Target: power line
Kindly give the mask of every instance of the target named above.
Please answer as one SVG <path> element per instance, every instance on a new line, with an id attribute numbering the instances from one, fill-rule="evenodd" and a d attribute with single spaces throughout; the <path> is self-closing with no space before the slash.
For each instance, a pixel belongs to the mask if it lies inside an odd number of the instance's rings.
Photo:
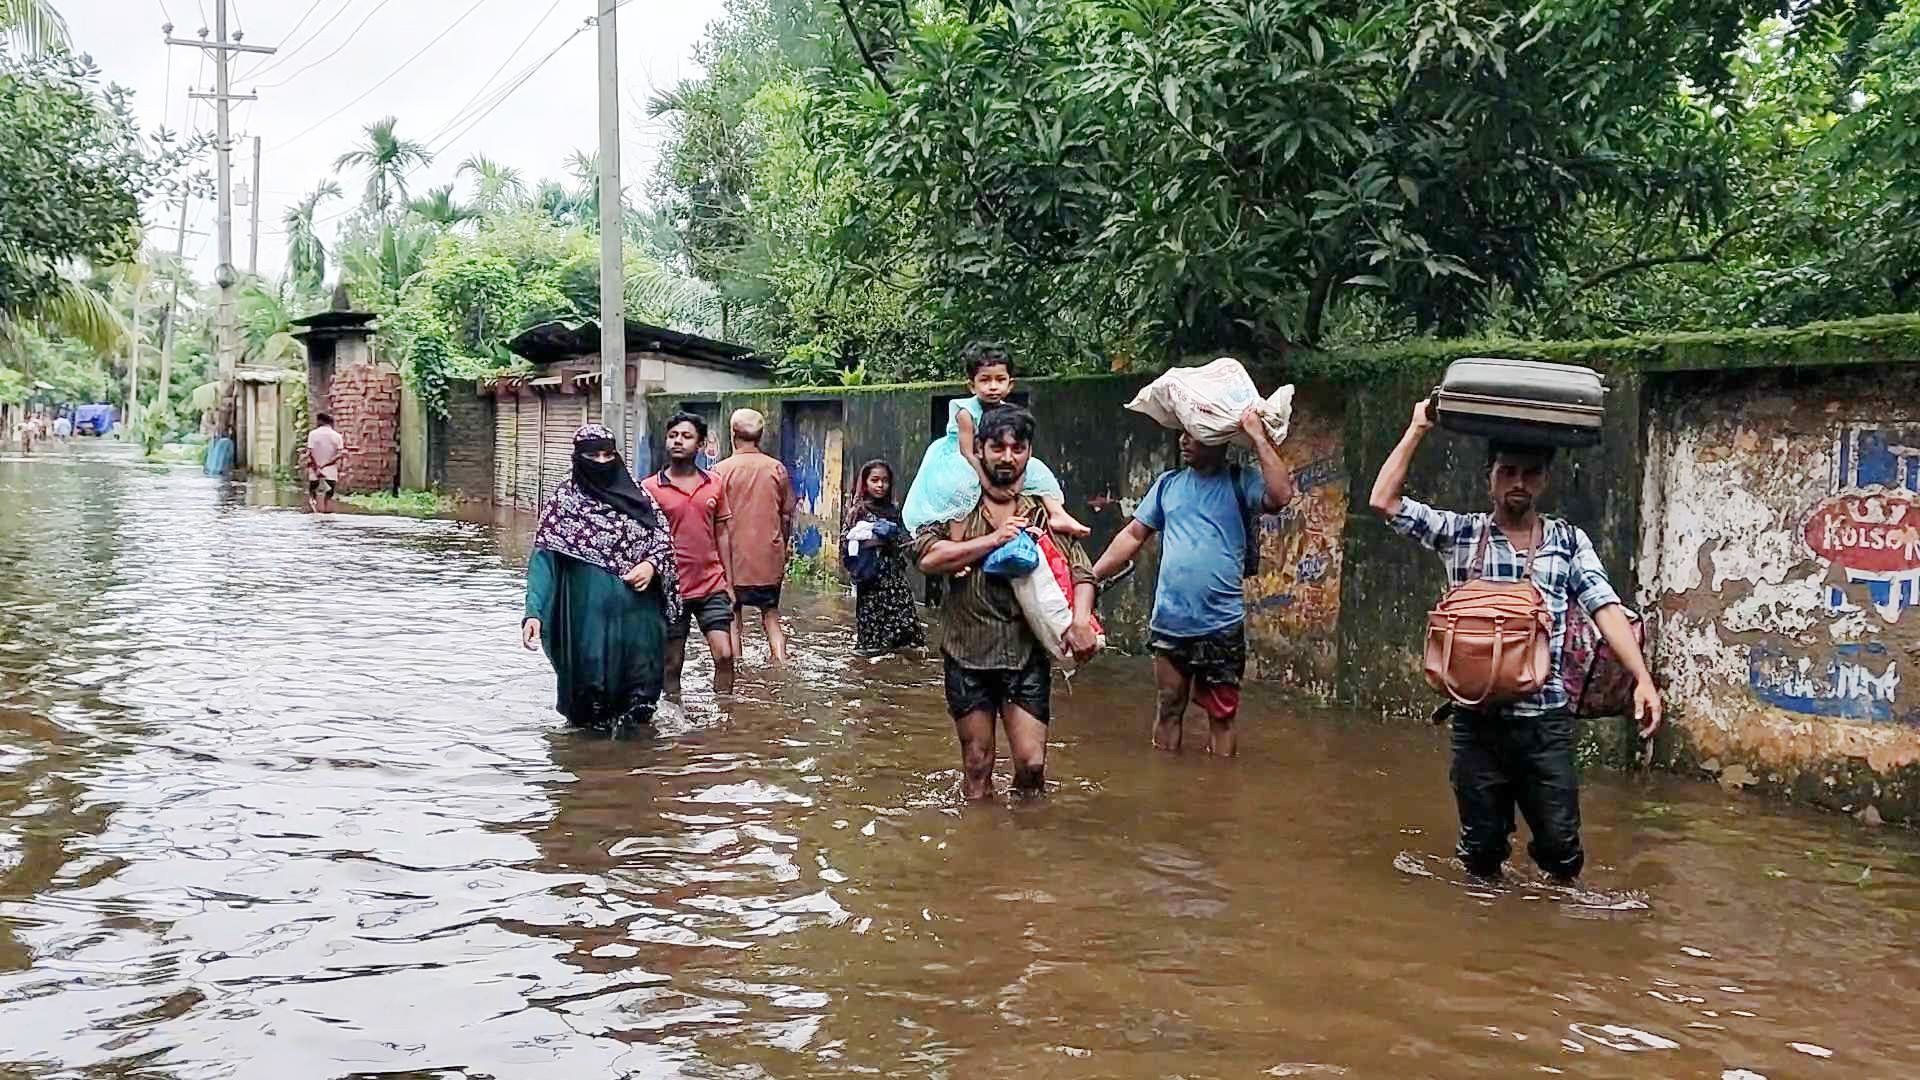
<path id="1" fill-rule="evenodd" d="M 308 19 L 319 7 L 323 0 L 315 0 L 282 39 L 281 47 L 284 51 L 288 44 Z M 304 47 L 313 41 L 312 37 L 290 51 L 283 52 L 278 59 L 268 61 L 254 71 L 241 77 L 249 80 L 258 78 L 261 73 L 287 60 L 292 52 Z M 335 14 L 334 18 L 345 11 L 351 0 L 347 1 Z M 314 38 L 326 28 L 324 24 L 315 33 Z"/>
<path id="2" fill-rule="evenodd" d="M 491 104 L 471 122 L 446 140 L 441 149 L 452 144 L 472 130 L 530 79 L 559 53 L 565 46 L 594 25 L 594 20 L 590 18 L 582 25 L 578 27 L 547 54 L 533 64 L 501 90 L 496 92 L 495 98 Z M 438 140 L 454 124 L 459 122 L 456 115 L 456 119 L 443 127 L 428 140 L 430 144 Z M 634 0 L 619 0 L 609 9 L 615 11 L 630 4 Z M 462 113 L 473 104 L 470 100 L 468 106 L 463 106 Z M 515 55 L 520 50 L 516 48 Z M 543 23 L 547 16 L 543 16 Z"/>
<path id="3" fill-rule="evenodd" d="M 488 106 L 457 132 L 441 140 L 437 137 L 429 142 L 440 141 L 442 150 L 462 138 L 488 117 L 550 62 L 569 44 L 580 36 L 588 28 L 584 25 L 577 28 L 551 50 L 496 93 Z M 359 208 L 349 200 L 345 208 L 314 222 L 314 228 L 333 224 L 355 212 Z M 403 180 L 411 177 L 426 165 L 418 164 L 407 169 L 401 176 Z M 442 131 L 450 125 L 443 125 Z"/>
<path id="4" fill-rule="evenodd" d="M 357 35 L 392 0 L 381 0 L 353 30 L 332 51 L 286 76 L 261 88 L 272 88 L 284 85 L 309 70 L 330 60 L 352 42 Z M 254 79 L 269 69 L 263 69 L 253 74 Z M 315 39 L 327 27 L 323 25 L 315 34 Z M 347 8 L 343 7 L 340 13 L 344 13 Z M 310 43 L 311 39 L 300 47 Z M 334 21 L 330 19 L 327 25 Z"/>
<path id="5" fill-rule="evenodd" d="M 475 128 L 531 79 L 563 49 L 585 31 L 586 26 L 578 27 L 563 41 L 497 94 L 494 101 L 484 110 L 458 131 L 446 137 L 441 149 L 450 146 Z"/>
<path id="6" fill-rule="evenodd" d="M 468 8 L 439 34 L 386 76 L 324 118 L 279 144 L 283 148 L 292 144 L 347 111 L 403 72 L 422 56 L 450 34 L 490 0 L 476 0 Z"/>
<path id="7" fill-rule="evenodd" d="M 516 46 L 482 84 L 480 88 L 454 113 L 452 118 L 428 139 L 429 144 L 462 120 L 469 109 L 479 102 L 500 75 L 524 49 L 560 5 L 561 0 L 554 0 L 553 4 L 540 17 Z"/>

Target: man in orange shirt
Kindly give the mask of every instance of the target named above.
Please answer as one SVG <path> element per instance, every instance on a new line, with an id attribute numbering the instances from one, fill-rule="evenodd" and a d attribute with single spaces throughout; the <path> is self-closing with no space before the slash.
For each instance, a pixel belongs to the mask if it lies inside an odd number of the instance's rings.
<path id="1" fill-rule="evenodd" d="M 788 556 L 795 500 L 789 475 L 783 463 L 760 450 L 766 420 L 760 412 L 742 408 L 732 414 L 733 453 L 712 471 L 720 480 L 733 516 L 728 526 L 732 558 L 727 571 L 734 598 L 733 634 L 735 655 L 741 651 L 744 631 L 742 612 L 745 607 L 758 608 L 773 660 L 783 662 L 788 658 L 787 642 L 778 609 Z"/>
<path id="2" fill-rule="evenodd" d="M 683 608 L 681 616 L 669 630 L 665 656 L 664 690 L 668 697 L 679 701 L 690 622 L 697 622 L 713 656 L 715 694 L 731 694 L 735 671 L 732 626 L 734 606 L 726 569 L 732 562 L 727 524 L 732 515 L 723 485 L 713 474 L 698 468 L 694 457 L 707 438 L 706 422 L 696 414 L 682 412 L 669 419 L 664 440 L 670 464 L 642 482 L 645 490 L 666 518 L 671 532 Z"/>

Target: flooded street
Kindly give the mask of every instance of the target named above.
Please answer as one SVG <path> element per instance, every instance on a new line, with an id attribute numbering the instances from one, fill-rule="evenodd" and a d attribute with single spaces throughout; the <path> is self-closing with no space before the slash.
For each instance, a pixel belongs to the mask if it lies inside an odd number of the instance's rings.
<path id="1" fill-rule="evenodd" d="M 0 1076 L 194 1077 L 956 1077 L 1144 1078 L 1573 1076 L 1598 1078 L 1911 1077 L 1920 1069 L 1920 839 L 1663 777 L 1591 775 L 1586 793 L 1587 891 L 1569 895 L 1524 873 L 1500 891 L 1467 886 L 1452 859 L 1453 817 L 1441 731 L 1338 714 L 1297 714 L 1254 687 L 1238 762 L 1158 755 L 1145 746 L 1152 684 L 1142 660 L 1108 657 L 1057 698 L 1048 798 L 964 808 L 934 660 L 853 660 L 850 602 L 834 595 L 796 600 L 794 664 L 771 670 L 756 633 L 730 709 L 696 696 L 650 740 L 613 744 L 563 733 L 544 660 L 517 647 L 522 582 L 514 538 L 490 525 L 346 515 L 321 520 L 274 504 L 278 497 L 92 447 L 70 455 L 0 456 Z"/>

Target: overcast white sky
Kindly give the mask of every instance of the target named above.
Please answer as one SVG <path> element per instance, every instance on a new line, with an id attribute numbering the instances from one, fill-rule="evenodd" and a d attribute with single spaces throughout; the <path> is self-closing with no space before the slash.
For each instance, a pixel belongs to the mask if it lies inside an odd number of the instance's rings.
<path id="1" fill-rule="evenodd" d="M 353 144 L 362 127 L 389 115 L 398 116 L 401 136 L 431 141 L 436 161 L 409 182 L 410 193 L 454 181 L 458 164 L 478 152 L 522 169 L 530 186 L 544 176 L 560 176 L 571 151 L 597 147 L 596 42 L 591 28 L 571 37 L 598 8 L 600 0 L 229 0 L 229 30 L 244 30 L 246 43 L 281 47 L 274 57 L 244 56 L 235 63 L 234 93 L 259 92 L 259 101 L 234 105 L 234 179 L 251 181 L 253 134 L 263 137 L 260 271 L 271 278 L 284 270 L 282 218 L 286 208 L 332 172 L 333 161 Z M 202 50 L 164 46 L 160 27 L 171 20 L 176 38 L 195 38 L 201 25 L 212 26 L 215 0 L 57 0 L 78 50 L 92 55 L 108 80 L 130 88 L 143 131 L 164 126 L 178 132 L 213 131 L 212 103 L 189 100 L 189 88 L 211 91 L 214 71 Z M 723 14 L 724 0 L 630 0 L 620 10 L 623 177 L 632 198 L 640 195 L 657 159 L 659 127 L 646 119 L 644 105 L 653 89 L 699 73 L 691 54 L 706 25 Z M 210 280 L 215 263 L 213 200 L 194 205 L 186 251 L 203 280 Z M 560 51 L 510 97 L 476 123 L 471 123 L 499 89 L 558 47 Z M 248 209 L 235 206 L 234 263 L 246 268 Z M 148 224 L 173 226 L 178 221 L 157 205 L 148 208 Z M 350 174 L 339 179 L 348 199 L 358 198 L 363 182 Z M 150 244 L 169 248 L 175 237 L 170 229 L 149 231 Z M 322 221 L 341 215 L 347 201 L 323 203 Z M 333 222 L 321 229 L 331 248 Z"/>

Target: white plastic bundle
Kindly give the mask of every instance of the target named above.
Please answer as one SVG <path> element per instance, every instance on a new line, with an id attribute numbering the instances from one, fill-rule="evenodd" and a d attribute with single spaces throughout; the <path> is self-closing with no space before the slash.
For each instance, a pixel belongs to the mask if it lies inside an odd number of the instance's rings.
<path id="1" fill-rule="evenodd" d="M 1171 369 L 1139 392 L 1126 408 L 1148 415 L 1165 427 L 1186 432 L 1207 446 L 1235 443 L 1244 447 L 1250 443 L 1239 422 L 1248 405 L 1257 406 L 1274 446 L 1280 445 L 1289 432 L 1294 385 L 1285 385 L 1263 400 L 1249 374 L 1238 360 L 1224 356 L 1202 367 Z"/>
<path id="2" fill-rule="evenodd" d="M 1076 663 L 1063 639 L 1073 623 L 1073 613 L 1069 589 L 1072 582 L 1060 580 L 1065 561 L 1062 556 L 1057 566 L 1052 558 L 1044 558 L 1036 569 L 1009 582 L 1029 626 L 1040 643 L 1054 660 L 1070 667 Z M 1099 630 L 1097 616 L 1094 624 L 1097 647 L 1105 648 L 1105 635 Z M 1043 556 L 1049 554 L 1050 538 L 1041 536 Z"/>

